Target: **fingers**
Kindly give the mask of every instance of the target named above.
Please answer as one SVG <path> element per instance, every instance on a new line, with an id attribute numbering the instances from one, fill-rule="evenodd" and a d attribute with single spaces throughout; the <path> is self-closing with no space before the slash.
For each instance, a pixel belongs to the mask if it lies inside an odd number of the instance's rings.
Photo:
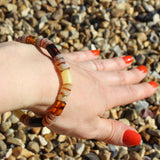
<path id="1" fill-rule="evenodd" d="M 125 105 L 141 99 L 147 98 L 148 97 L 155 93 L 157 87 L 157 83 L 153 81 L 151 82 L 145 82 L 140 84 L 132 85 L 119 86 L 113 87 L 109 87 L 105 89 L 107 91 L 102 91 L 105 99 L 106 99 L 107 109 L 109 109 L 113 107 L 121 105 Z M 104 93 L 107 93 L 105 96 Z M 108 94 L 109 92 L 109 96 Z"/>
<path id="2" fill-rule="evenodd" d="M 120 57 L 113 58 L 111 59 L 95 60 L 87 62 L 84 62 L 83 64 L 85 68 L 89 70 L 100 71 L 110 71 L 121 70 L 126 68 L 132 63 L 133 59 L 133 57 L 129 55 L 128 56 Z"/>
<path id="3" fill-rule="evenodd" d="M 118 145 L 131 146 L 139 145 L 141 141 L 141 136 L 137 133 L 135 129 L 121 122 L 115 120 L 99 118 L 99 119 L 96 124 L 98 128 L 97 127 L 96 139 L 103 141 L 107 143 Z"/>
<path id="4" fill-rule="evenodd" d="M 122 85 L 132 84 L 140 82 L 146 75 L 147 71 L 147 68 L 144 66 L 140 66 L 136 68 L 128 71 L 120 71 L 104 72 L 97 72 L 96 75 L 97 79 L 98 79 L 103 83 L 109 85 L 109 86 Z"/>
<path id="5" fill-rule="evenodd" d="M 69 53 L 65 53 L 64 56 L 65 57 L 73 61 L 85 61 L 97 59 L 100 53 L 100 51 L 98 50 L 92 50 L 88 51 L 80 51 Z"/>

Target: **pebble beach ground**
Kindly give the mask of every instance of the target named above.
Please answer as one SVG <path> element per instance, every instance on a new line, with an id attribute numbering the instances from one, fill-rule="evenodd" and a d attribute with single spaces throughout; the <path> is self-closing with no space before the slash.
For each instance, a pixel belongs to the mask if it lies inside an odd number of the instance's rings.
<path id="1" fill-rule="evenodd" d="M 132 67 L 140 65 L 146 65 L 148 69 L 148 75 L 144 81 L 149 81 L 153 80 L 160 83 L 160 0 L 0 0 L 0 42 L 11 41 L 19 36 L 21 36 L 25 33 L 37 36 L 47 37 L 54 42 L 59 50 L 64 53 L 79 50 L 91 50 L 98 49 L 101 53 L 100 58 L 105 59 L 129 54 L 135 57 Z M 85 140 L 53 133 L 45 127 L 41 128 L 31 128 L 23 125 L 10 111 L 0 115 L 0 159 L 15 160 L 104 160 L 160 160 L 160 86 L 155 94 L 146 99 L 124 106 L 118 106 L 105 113 L 105 118 L 112 118 L 123 122 L 134 127 L 142 136 L 142 141 L 140 145 L 135 147 L 125 147 L 106 144 L 102 142 L 94 140 Z"/>

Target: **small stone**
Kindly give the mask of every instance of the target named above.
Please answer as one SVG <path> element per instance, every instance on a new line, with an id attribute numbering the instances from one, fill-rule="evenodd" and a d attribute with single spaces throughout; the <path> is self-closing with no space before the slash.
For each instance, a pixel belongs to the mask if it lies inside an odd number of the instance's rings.
<path id="1" fill-rule="evenodd" d="M 47 159 L 45 158 L 50 159 L 56 157 L 58 155 L 55 153 L 47 153 L 43 155 L 44 158 Z"/>
<path id="2" fill-rule="evenodd" d="M 40 127 L 34 127 L 31 129 L 34 134 L 38 135 L 40 132 L 42 128 Z"/>
<path id="3" fill-rule="evenodd" d="M 4 158 L 5 156 L 7 151 L 5 150 L 7 150 L 7 146 L 2 139 L 1 141 L 0 139 L 0 158 Z"/>
<path id="4" fill-rule="evenodd" d="M 69 36 L 69 31 L 67 30 L 62 30 L 64 31 L 60 31 L 59 34 L 61 38 L 67 39 Z"/>
<path id="5" fill-rule="evenodd" d="M 55 157 L 51 159 L 53 160 L 62 160 L 62 158 L 58 156 Z"/>
<path id="6" fill-rule="evenodd" d="M 35 139 L 36 135 L 37 134 L 28 134 L 28 137 L 31 141 Z"/>
<path id="7" fill-rule="evenodd" d="M 137 56 L 136 54 L 136 61 L 137 65 L 143 65 L 145 61 L 146 57 L 142 54 L 138 54 Z"/>
<path id="8" fill-rule="evenodd" d="M 39 141 L 42 146 L 46 146 L 48 143 L 43 136 L 39 135 L 38 136 Z"/>
<path id="9" fill-rule="evenodd" d="M 13 125 L 14 124 L 16 123 L 19 122 L 19 120 L 13 113 L 10 118 L 10 119 Z"/>
<path id="10" fill-rule="evenodd" d="M 128 119 L 124 118 L 120 119 L 119 120 L 119 121 L 127 125 L 130 125 L 130 123 Z"/>
<path id="11" fill-rule="evenodd" d="M 17 132 L 15 134 L 15 138 L 21 139 L 24 144 L 26 141 L 26 135 L 22 129 L 19 130 L 17 130 Z"/>
<path id="12" fill-rule="evenodd" d="M 160 138 L 160 130 L 156 129 L 148 129 L 147 132 L 153 136 L 158 137 Z"/>
<path id="13" fill-rule="evenodd" d="M 30 8 L 26 8 L 25 10 L 21 11 L 22 18 L 23 17 L 25 17 L 29 14 Z"/>
<path id="14" fill-rule="evenodd" d="M 122 56 L 123 50 L 118 46 L 120 45 L 116 45 L 116 46 L 112 48 L 114 52 L 115 52 L 117 56 Z"/>
<path id="15" fill-rule="evenodd" d="M 11 121 L 6 121 L 8 122 L 2 122 L 2 124 L 0 126 L 0 131 L 4 133 L 11 127 Z"/>
<path id="16" fill-rule="evenodd" d="M 118 147 L 115 145 L 110 144 L 108 145 L 112 154 L 111 155 L 112 158 L 115 158 L 118 154 Z"/>
<path id="17" fill-rule="evenodd" d="M 87 154 L 85 155 L 84 155 L 83 159 L 86 160 L 100 160 L 100 159 L 95 153 L 91 152 Z"/>
<path id="18" fill-rule="evenodd" d="M 155 24 L 159 22 L 160 20 L 160 15 L 159 14 L 155 14 L 153 17 L 153 23 Z"/>
<path id="19" fill-rule="evenodd" d="M 13 149 L 13 155 L 17 158 L 23 156 L 27 158 L 29 158 L 34 155 L 34 153 L 24 148 L 21 147 L 17 147 Z"/>
<path id="20" fill-rule="evenodd" d="M 57 3 L 56 0 L 48 0 L 49 4 L 53 7 L 57 7 Z"/>
<path id="21" fill-rule="evenodd" d="M 11 26 L 6 24 L 7 25 L 1 25 L 0 28 L 0 35 L 2 35 L 7 34 L 8 36 L 8 34 L 11 35 L 14 33 L 12 27 Z"/>
<path id="22" fill-rule="evenodd" d="M 157 125 L 159 129 L 160 127 L 160 114 L 159 114 L 156 119 Z"/>
<path id="23" fill-rule="evenodd" d="M 110 152 L 106 150 L 102 150 L 101 152 L 100 150 L 100 155 L 99 155 L 101 160 L 110 160 L 111 158 L 111 152 Z"/>
<path id="24" fill-rule="evenodd" d="M 31 141 L 30 141 L 27 146 L 27 149 L 35 153 L 38 153 L 40 150 L 39 144 L 37 142 Z"/>
<path id="25" fill-rule="evenodd" d="M 151 42 L 154 43 L 154 44 L 159 42 L 159 39 L 157 35 L 153 32 L 151 32 L 150 39 Z"/>
<path id="26" fill-rule="evenodd" d="M 58 20 L 62 18 L 63 16 L 63 10 L 61 9 L 56 10 L 53 14 L 52 17 L 54 20 Z"/>
<path id="27" fill-rule="evenodd" d="M 25 146 L 24 145 L 20 139 L 12 137 L 7 137 L 7 143 L 21 146 Z"/>
<path id="28" fill-rule="evenodd" d="M 5 137 L 1 132 L 0 134 L 0 140 L 4 140 L 5 138 Z"/>
<path id="29" fill-rule="evenodd" d="M 85 144 L 83 143 L 77 143 L 75 149 L 76 147 L 76 151 L 78 155 L 81 155 L 83 152 L 85 148 Z"/>
<path id="30" fill-rule="evenodd" d="M 43 4 L 43 6 L 47 11 L 48 12 L 54 13 L 56 11 L 56 7 L 53 7 L 49 5 L 45 4 Z"/>
<path id="31" fill-rule="evenodd" d="M 149 116 L 153 118 L 154 116 L 153 112 L 149 109 L 143 109 L 140 114 L 140 116 L 143 118 L 147 118 L 145 117 Z"/>
<path id="32" fill-rule="evenodd" d="M 119 150 L 119 152 L 117 158 L 118 159 L 126 159 L 124 158 L 127 154 L 128 156 L 128 148 L 126 147 L 121 147 Z"/>
<path id="33" fill-rule="evenodd" d="M 54 148 L 54 146 L 52 142 L 50 141 L 47 142 L 49 143 L 45 146 L 44 150 L 45 148 L 45 151 L 49 152 L 48 153 L 52 151 Z"/>
<path id="34" fill-rule="evenodd" d="M 5 132 L 5 136 L 8 137 L 14 137 L 14 129 L 11 128 L 9 129 Z"/>
<path id="35" fill-rule="evenodd" d="M 142 137 L 146 142 L 150 142 L 149 141 L 151 137 L 150 134 L 148 134 L 145 130 L 141 132 Z"/>
<path id="36" fill-rule="evenodd" d="M 11 114 L 10 110 L 9 112 L 5 112 L 3 115 L 2 120 L 4 122 L 6 122 L 11 115 Z"/>
<path id="37" fill-rule="evenodd" d="M 153 6 L 146 3 L 143 3 L 143 5 L 147 12 L 153 12 L 154 10 Z"/>
<path id="38" fill-rule="evenodd" d="M 156 124 L 155 119 L 154 119 L 149 116 L 145 118 L 146 125 L 147 124 L 149 124 L 150 128 L 154 129 L 158 129 L 157 128 Z"/>
<path id="39" fill-rule="evenodd" d="M 50 134 L 51 132 L 51 130 L 46 127 L 43 127 L 41 133 L 43 135 Z"/>
<path id="40" fill-rule="evenodd" d="M 58 139 L 56 140 L 59 142 L 64 142 L 66 139 L 66 135 L 59 135 Z"/>
<path id="41" fill-rule="evenodd" d="M 78 13 L 73 16 L 73 19 L 76 24 L 80 24 L 80 23 L 84 22 L 85 16 L 86 16 L 86 12 L 81 12 L 83 13 Z"/>
<path id="42" fill-rule="evenodd" d="M 131 160 L 144 160 L 142 158 L 137 152 L 133 151 L 129 153 L 130 158 L 128 159 Z"/>
<path id="43" fill-rule="evenodd" d="M 137 102 L 136 101 L 135 108 L 138 115 L 143 109 L 147 109 L 149 107 L 149 103 L 145 101 L 142 100 Z"/>
<path id="44" fill-rule="evenodd" d="M 115 18 L 123 17 L 123 16 L 125 12 L 125 11 L 121 9 L 113 8 L 111 12 L 112 17 L 117 17 Z"/>
<path id="45" fill-rule="evenodd" d="M 10 4 L 6 4 L 8 5 L 6 6 L 8 11 L 11 12 L 12 11 L 16 11 L 17 10 L 17 6 L 14 4 L 8 3 Z"/>
<path id="46" fill-rule="evenodd" d="M 132 121 L 136 119 L 137 119 L 138 116 L 137 115 L 136 111 L 133 109 L 129 108 L 123 112 L 123 117 L 127 118 L 128 120 Z"/>

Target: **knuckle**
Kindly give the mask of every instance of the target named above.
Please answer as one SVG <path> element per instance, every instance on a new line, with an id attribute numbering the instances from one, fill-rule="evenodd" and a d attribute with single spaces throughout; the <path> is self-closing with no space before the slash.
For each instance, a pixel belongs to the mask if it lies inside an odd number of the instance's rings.
<path id="1" fill-rule="evenodd" d="M 123 69 L 125 66 L 123 60 L 122 62 L 122 58 L 118 57 L 116 57 L 115 60 L 115 62 L 117 66 L 117 68 Z"/>

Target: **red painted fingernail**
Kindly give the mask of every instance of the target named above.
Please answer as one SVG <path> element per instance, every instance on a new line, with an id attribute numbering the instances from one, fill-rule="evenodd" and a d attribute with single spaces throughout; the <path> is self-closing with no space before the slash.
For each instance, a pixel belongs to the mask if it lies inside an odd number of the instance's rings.
<path id="1" fill-rule="evenodd" d="M 100 51 L 98 50 L 91 50 L 92 54 L 96 56 L 100 54 Z"/>
<path id="2" fill-rule="evenodd" d="M 128 146 L 135 146 L 140 144 L 141 140 L 141 135 L 136 132 L 137 131 L 130 130 L 126 130 L 123 136 L 123 143 Z"/>
<path id="3" fill-rule="evenodd" d="M 158 86 L 158 84 L 154 81 L 152 81 L 148 83 L 154 88 L 157 88 Z"/>
<path id="4" fill-rule="evenodd" d="M 147 73 L 147 67 L 143 65 L 140 66 L 136 68 L 143 73 Z"/>
<path id="5" fill-rule="evenodd" d="M 133 57 L 129 55 L 123 57 L 122 58 L 126 64 L 128 64 L 132 62 L 133 61 Z"/>

